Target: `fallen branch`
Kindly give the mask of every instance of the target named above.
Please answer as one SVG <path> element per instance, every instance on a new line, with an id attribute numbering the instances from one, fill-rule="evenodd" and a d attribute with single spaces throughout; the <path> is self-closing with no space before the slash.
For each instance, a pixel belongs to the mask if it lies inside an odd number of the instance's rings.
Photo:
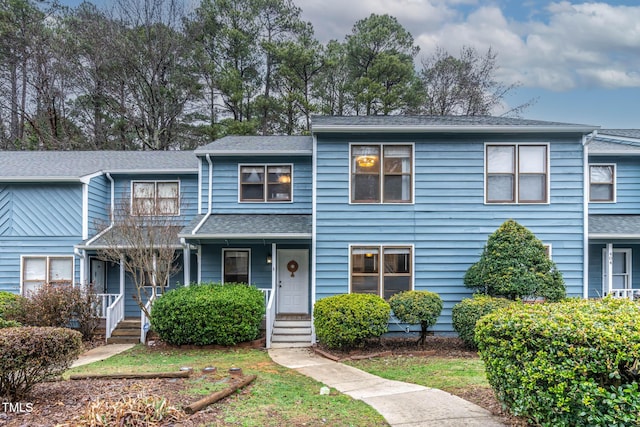
<path id="1" fill-rule="evenodd" d="M 171 372 L 149 373 L 125 373 L 103 374 L 84 374 L 70 375 L 70 380 L 98 379 L 147 379 L 170 378 L 187 378 L 191 375 L 189 371 L 181 371 L 179 372 Z"/>
<path id="2" fill-rule="evenodd" d="M 256 379 L 257 375 L 252 375 L 248 376 L 245 376 L 233 381 L 226 389 L 216 392 L 185 407 L 182 409 L 188 414 L 193 414 L 211 404 L 214 403 L 231 394 L 237 390 L 247 385 Z"/>

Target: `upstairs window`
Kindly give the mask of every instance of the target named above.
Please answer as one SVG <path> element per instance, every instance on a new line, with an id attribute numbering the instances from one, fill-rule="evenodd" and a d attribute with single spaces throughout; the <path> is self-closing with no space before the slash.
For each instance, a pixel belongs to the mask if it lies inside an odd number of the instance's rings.
<path id="1" fill-rule="evenodd" d="M 175 216 L 179 215 L 179 182 L 175 181 L 134 181 L 132 184 L 132 214 L 138 216 Z"/>
<path id="2" fill-rule="evenodd" d="M 22 259 L 22 294 L 27 296 L 29 292 L 34 292 L 46 283 L 59 285 L 66 284 L 72 284 L 73 280 L 73 257 L 69 256 L 24 256 Z"/>
<path id="3" fill-rule="evenodd" d="M 487 203 L 548 203 L 548 145 L 512 144 L 503 144 L 499 145 L 486 145 L 486 177 L 485 182 Z"/>
<path id="4" fill-rule="evenodd" d="M 590 179 L 589 196 L 591 202 L 615 202 L 615 164 L 593 164 L 589 166 L 589 175 Z"/>
<path id="5" fill-rule="evenodd" d="M 356 293 L 365 293 L 377 295 L 387 299 L 399 292 L 411 290 L 413 281 L 412 252 L 411 247 L 393 246 L 353 246 L 351 250 L 351 292 Z"/>
<path id="6" fill-rule="evenodd" d="M 240 202 L 288 202 L 292 201 L 292 165 L 242 165 L 240 168 Z"/>
<path id="7" fill-rule="evenodd" d="M 413 150 L 412 145 L 382 144 L 374 145 L 351 145 L 351 203 L 410 203 L 412 199 L 412 176 Z"/>

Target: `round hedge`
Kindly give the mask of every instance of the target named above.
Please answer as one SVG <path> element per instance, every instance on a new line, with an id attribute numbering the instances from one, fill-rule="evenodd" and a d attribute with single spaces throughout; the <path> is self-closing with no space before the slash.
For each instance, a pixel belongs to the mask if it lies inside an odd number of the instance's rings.
<path id="1" fill-rule="evenodd" d="M 386 332 L 390 315 L 390 305 L 379 296 L 367 294 L 343 294 L 321 299 L 314 305 L 314 325 L 317 338 L 323 344 L 330 348 L 346 349 L 362 345 L 367 338 L 378 337 Z"/>
<path id="2" fill-rule="evenodd" d="M 640 393 L 638 386 L 640 379 L 640 305 L 625 299 L 607 299 L 601 300 L 569 300 L 558 303 L 536 304 L 516 304 L 495 311 L 481 318 L 476 325 L 476 338 L 486 369 L 487 377 L 497 396 L 515 415 L 526 417 L 532 424 L 547 426 L 640 425 Z"/>
<path id="3" fill-rule="evenodd" d="M 402 322 L 421 325 L 421 334 L 419 342 L 424 344 L 426 337 L 428 327 L 435 325 L 443 307 L 443 302 L 438 294 L 430 291 L 418 291 L 412 290 L 399 293 L 392 296 L 389 301 L 390 306 L 395 316 Z"/>
<path id="4" fill-rule="evenodd" d="M 497 309 L 511 305 L 514 301 L 503 298 L 499 298 L 481 294 L 477 294 L 470 298 L 464 299 L 459 303 L 454 305 L 452 312 L 452 322 L 454 328 L 467 347 L 473 349 L 477 349 L 477 344 L 475 338 L 475 327 L 478 320 L 485 315 L 490 313 Z"/>
<path id="5" fill-rule="evenodd" d="M 255 287 L 244 284 L 235 284 L 203 283 L 172 289 L 154 302 L 151 313 L 151 326 L 164 342 L 174 345 L 233 345 L 258 338 L 260 333 L 260 327 L 265 310 L 263 293 Z"/>

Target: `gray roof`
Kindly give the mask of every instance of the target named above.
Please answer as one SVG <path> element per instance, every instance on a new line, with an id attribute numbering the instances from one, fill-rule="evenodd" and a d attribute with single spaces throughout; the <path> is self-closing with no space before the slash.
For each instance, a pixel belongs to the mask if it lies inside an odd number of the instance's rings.
<path id="1" fill-rule="evenodd" d="M 640 154 L 640 129 L 605 129 L 599 131 L 588 146 L 589 154 L 610 155 L 636 155 Z"/>
<path id="2" fill-rule="evenodd" d="M 414 131 L 455 132 L 567 132 L 588 133 L 599 128 L 597 126 L 533 120 L 505 117 L 483 116 L 414 116 L 397 115 L 393 116 L 313 116 L 312 121 L 313 132 L 338 132 L 348 130 L 366 129 L 382 131 Z"/>
<path id="3" fill-rule="evenodd" d="M 75 246 L 81 249 L 102 249 L 116 246 L 123 249 L 129 246 L 129 240 L 124 238 L 122 229 L 109 227 L 91 238 L 90 238 Z M 158 233 L 164 233 L 171 226 L 174 230 L 175 236 L 166 235 L 170 240 L 161 239 L 163 244 L 169 244 L 175 248 L 182 248 L 178 233 L 181 227 L 177 225 L 173 226 L 167 225 L 159 227 L 157 230 L 151 230 L 150 235 L 158 235 Z M 136 234 L 137 238 L 141 234 Z M 143 235 L 147 233 L 140 233 Z"/>
<path id="4" fill-rule="evenodd" d="M 589 239 L 640 239 L 640 215 L 589 215 Z"/>
<path id="5" fill-rule="evenodd" d="M 191 238 L 226 239 L 277 238 L 311 238 L 312 228 L 312 220 L 311 215 L 289 214 L 215 214 L 209 216 L 201 226 L 197 227 L 207 215 L 198 215 L 180 232 L 180 237 Z M 197 233 L 193 233 L 197 229 Z"/>
<path id="6" fill-rule="evenodd" d="M 312 155 L 312 136 L 227 136 L 199 148 L 194 152 L 198 155 L 210 154 L 219 155 L 245 155 L 249 154 L 258 155 Z"/>
<path id="7" fill-rule="evenodd" d="M 640 129 L 601 129 L 597 132 L 599 136 L 610 136 L 628 138 L 636 139 L 640 140 Z"/>
<path id="8" fill-rule="evenodd" d="M 183 172 L 198 173 L 198 160 L 193 151 L 0 151 L 0 181 L 59 180 L 76 181 L 85 176 L 100 172 L 123 172 L 142 173 L 146 172 L 161 173 Z"/>

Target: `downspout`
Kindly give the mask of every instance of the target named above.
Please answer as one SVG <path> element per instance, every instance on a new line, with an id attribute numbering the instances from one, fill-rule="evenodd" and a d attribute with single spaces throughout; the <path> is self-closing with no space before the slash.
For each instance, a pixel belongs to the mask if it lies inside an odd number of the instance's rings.
<path id="1" fill-rule="evenodd" d="M 106 178 L 110 181 L 110 218 L 111 226 L 113 226 L 114 222 L 114 212 L 115 194 L 114 181 L 110 173 L 105 174 Z"/>
<path id="2" fill-rule="evenodd" d="M 588 300 L 589 256 L 589 198 L 588 194 L 589 172 L 588 146 L 597 135 L 597 130 L 594 130 L 590 135 L 583 135 L 582 139 L 583 151 L 583 298 Z"/>
<path id="3" fill-rule="evenodd" d="M 311 267 L 311 296 L 312 332 L 311 344 L 316 344 L 316 338 L 315 329 L 313 325 L 313 315 L 317 289 L 316 285 L 317 251 L 317 181 L 317 136 L 313 135 L 312 139 L 313 143 L 312 154 L 312 222 Z"/>
<path id="4" fill-rule="evenodd" d="M 80 269 L 79 274 L 80 282 L 80 286 L 87 285 L 88 281 L 86 276 L 86 272 L 87 256 L 86 250 L 77 248 L 74 248 L 74 253 L 80 260 Z M 76 286 L 75 279 L 75 273 L 74 271 L 72 286 Z"/>

